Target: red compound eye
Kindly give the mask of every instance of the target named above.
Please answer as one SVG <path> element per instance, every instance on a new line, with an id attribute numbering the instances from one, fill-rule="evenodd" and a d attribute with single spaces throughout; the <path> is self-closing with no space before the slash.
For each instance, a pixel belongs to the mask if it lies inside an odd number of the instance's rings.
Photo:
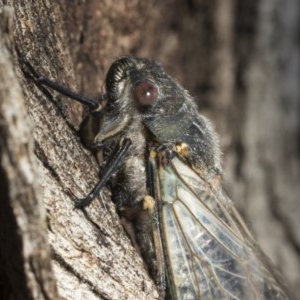
<path id="1" fill-rule="evenodd" d="M 139 104 L 143 106 L 147 106 L 152 104 L 156 101 L 158 96 L 158 92 L 157 88 L 152 82 L 148 80 L 144 80 L 144 81 L 138 83 L 135 87 L 133 93 L 135 99 Z"/>

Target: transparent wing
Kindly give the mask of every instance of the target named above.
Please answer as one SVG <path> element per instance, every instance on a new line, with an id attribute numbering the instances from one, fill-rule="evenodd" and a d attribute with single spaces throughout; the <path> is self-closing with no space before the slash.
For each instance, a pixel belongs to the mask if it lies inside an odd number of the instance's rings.
<path id="1" fill-rule="evenodd" d="M 221 192 L 217 193 L 196 173 L 176 156 L 168 165 L 159 165 L 154 158 L 151 162 L 153 169 L 158 200 L 160 223 L 164 252 L 166 260 L 168 280 L 172 299 L 281 299 L 287 299 L 275 273 L 270 266 L 268 260 L 257 245 L 229 199 L 224 196 Z"/>

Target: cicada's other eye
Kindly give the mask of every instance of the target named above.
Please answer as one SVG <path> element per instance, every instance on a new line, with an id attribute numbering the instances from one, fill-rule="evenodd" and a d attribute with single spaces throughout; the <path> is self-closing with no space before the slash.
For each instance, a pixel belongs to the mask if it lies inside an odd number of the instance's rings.
<path id="1" fill-rule="evenodd" d="M 139 104 L 143 106 L 147 106 L 151 105 L 157 100 L 158 96 L 158 90 L 154 83 L 148 80 L 143 80 L 145 81 L 138 82 L 135 86 L 133 92 L 134 98 L 137 102 Z"/>

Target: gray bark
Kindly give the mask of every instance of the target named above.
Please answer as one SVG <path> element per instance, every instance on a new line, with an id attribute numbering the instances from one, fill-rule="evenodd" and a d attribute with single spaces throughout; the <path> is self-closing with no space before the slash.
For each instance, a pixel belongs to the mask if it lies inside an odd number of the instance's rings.
<path id="1" fill-rule="evenodd" d="M 21 114 L 17 120 L 26 131 L 31 144 L 34 138 L 34 152 L 38 162 L 38 175 L 33 178 L 30 184 L 39 185 L 44 203 L 38 202 L 19 217 L 24 223 L 27 219 L 34 221 L 32 225 L 23 224 L 26 229 L 33 227 L 37 230 L 43 232 L 44 243 L 40 242 L 38 236 L 33 234 L 28 237 L 21 233 L 29 248 L 42 253 L 48 253 L 48 257 L 44 257 L 50 268 L 44 271 L 50 282 L 40 282 L 43 278 L 38 270 L 34 269 L 29 272 L 26 261 L 28 248 L 4 249 L 0 259 L 4 261 L 4 278 L 8 278 L 8 295 L 16 299 L 42 299 L 38 289 L 51 284 L 51 280 L 55 275 L 56 284 L 60 297 L 64 299 L 154 299 L 158 296 L 154 285 L 148 275 L 142 259 L 132 245 L 119 221 L 114 205 L 109 199 L 108 191 L 104 190 L 99 201 L 95 201 L 85 212 L 74 209 L 74 199 L 69 196 L 69 189 L 78 196 L 86 196 L 97 180 L 99 169 L 95 159 L 90 152 L 84 149 L 79 139 L 77 131 L 81 118 L 81 106 L 62 97 L 37 86 L 27 67 L 15 59 L 25 56 L 37 71 L 74 89 L 74 64 L 72 60 L 72 36 L 67 29 L 68 13 L 64 7 L 52 2 L 23 3 L 19 1 L 5 3 L 14 6 L 14 34 L 13 38 L 17 52 L 14 58 L 26 101 L 26 109 L 16 108 L 15 112 Z M 16 254 L 21 258 L 14 262 L 23 274 L 22 280 L 10 275 L 13 270 L 8 262 L 12 263 Z M 8 164 L 4 157 L 2 161 L 3 172 L 11 171 L 18 178 L 18 170 Z M 47 299 L 58 299 L 54 285 L 53 292 L 43 291 Z M 34 124 L 34 128 L 27 124 L 23 115 L 27 111 Z M 13 141 L 20 142 L 18 127 L 14 132 Z M 1 234 L 7 241 L 12 234 L 8 229 Z M 11 202 L 15 200 L 10 195 L 2 194 L 1 198 Z M 8 178 L 3 184 L 4 188 L 9 188 L 12 179 Z M 33 277 L 42 286 L 34 286 L 29 282 Z M 16 129 L 3 118 L 5 128 Z M 4 155 L 12 149 L 1 144 Z M 2 96 L 9 103 L 14 103 L 15 98 Z M 3 71 L 1 75 L 10 81 L 7 72 Z M 9 207 L 2 210 L 3 216 L 9 212 Z M 49 258 L 49 248 L 46 236 L 50 245 L 52 262 Z M 5 60 L 12 64 L 12 57 L 5 57 Z M 44 223 L 36 224 L 38 218 L 43 219 Z M 23 163 L 17 155 L 15 163 Z M 27 202 L 33 201 L 32 196 L 28 195 Z M 28 293 L 24 293 L 24 289 L 31 289 Z M 15 236 L 10 242 L 16 243 Z M 24 285 L 19 291 L 20 283 Z M 1 224 L 6 221 L 2 217 Z M 47 217 L 47 227 L 45 221 Z"/>
<path id="2" fill-rule="evenodd" d="M 40 188 L 38 184 L 38 171 L 37 162 L 33 152 L 33 140 L 31 134 L 33 126 L 27 115 L 21 88 L 16 76 L 12 61 L 13 48 L 11 27 L 13 18 L 13 12 L 11 8 L 6 7 L 0 10 L 0 143 L 1 147 L 0 152 L 1 159 L 0 174 L 1 205 L 0 216 L 1 221 L 0 238 L 0 263 L 1 299 L 59 299 L 52 270 L 50 249 L 47 239 L 47 230 L 45 210 L 42 201 Z"/>

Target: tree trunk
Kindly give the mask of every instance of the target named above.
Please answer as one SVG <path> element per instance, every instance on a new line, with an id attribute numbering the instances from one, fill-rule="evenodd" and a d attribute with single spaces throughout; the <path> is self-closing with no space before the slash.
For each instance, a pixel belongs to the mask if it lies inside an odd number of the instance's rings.
<path id="1" fill-rule="evenodd" d="M 8 299 L 12 297 L 16 299 L 53 299 L 58 298 L 54 275 L 52 271 L 50 249 L 47 239 L 47 230 L 44 207 L 42 201 L 40 190 L 37 183 L 38 173 L 37 163 L 33 153 L 33 141 L 31 134 L 33 126 L 27 115 L 21 88 L 14 71 L 12 63 L 11 27 L 13 14 L 13 9 L 6 8 L 0 12 L 0 115 L 1 164 L 0 173 L 1 206 L 0 215 L 1 223 L 0 238 L 1 242 L 0 249 L 0 261 L 1 298 Z"/>
<path id="2" fill-rule="evenodd" d="M 297 0 L 257 0 L 121 1 L 42 1 L 0 0 L 0 7 L 7 5 L 14 7 L 13 32 L 9 32 L 4 12 L 0 17 L 1 28 L 0 43 L 0 118 L 1 159 L 0 182 L 2 207 L 0 211 L 0 277 L 3 299 L 58 299 L 58 293 L 62 299 L 155 299 L 158 295 L 141 259 L 123 230 L 107 189 L 103 190 L 101 197 L 83 212 L 74 208 L 74 201 L 68 190 L 80 197 L 85 196 L 97 181 L 99 168 L 94 157 L 82 147 L 77 131 L 82 118 L 82 106 L 60 95 L 37 85 L 28 68 L 17 60 L 24 55 L 38 72 L 90 97 L 97 97 L 101 94 L 105 72 L 116 56 L 127 54 L 157 58 L 199 101 L 199 109 L 213 120 L 220 135 L 224 159 L 224 186 L 242 213 L 264 250 L 282 271 L 295 298 L 300 294 L 300 236 L 298 232 L 300 216 L 298 200 L 300 194 L 299 127 L 299 25 L 300 5 Z M 22 95 L 17 77 L 23 89 Z"/>
<path id="3" fill-rule="evenodd" d="M 21 155 L 26 155 L 19 146 L 13 153 L 9 152 L 13 147 L 5 139 L 23 143 L 23 134 L 16 129 L 12 137 L 3 135 L 4 142 L 0 145 L 3 149 L 1 180 L 3 185 L 1 199 L 9 202 L 3 208 L 1 222 L 6 223 L 4 215 L 13 214 L 20 228 L 8 226 L 6 230 L 1 226 L 2 241 L 10 240 L 13 245 L 18 242 L 17 235 L 21 240 L 17 248 L 9 247 L 4 242 L 1 251 L 4 268 L 3 278 L 6 278 L 7 290 L 16 299 L 42 299 L 40 289 L 45 294 L 44 298 L 56 300 L 55 285 L 51 286 L 51 290 L 46 289 L 54 275 L 60 297 L 64 299 L 153 299 L 157 298 L 156 288 L 149 276 L 141 258 L 124 232 L 113 204 L 109 199 L 108 191 L 104 190 L 100 198 L 84 211 L 74 209 L 74 200 L 69 194 L 69 190 L 79 197 L 87 195 L 97 180 L 99 168 L 95 159 L 81 144 L 77 131 L 81 118 L 82 109 L 80 105 L 37 85 L 27 66 L 16 60 L 24 55 L 38 72 L 76 90 L 75 81 L 75 58 L 79 53 L 79 45 L 85 42 L 85 29 L 81 28 L 75 33 L 73 21 L 83 24 L 89 20 L 80 1 L 68 7 L 51 1 L 30 3 L 26 1 L 5 2 L 14 8 L 14 41 L 17 54 L 14 58 L 16 63 L 19 67 L 16 72 L 21 81 L 28 114 L 34 124 L 34 128 L 25 122 L 24 114 L 26 110 L 17 107 L 14 111 L 16 115 L 12 120 L 2 117 L 5 124 L 3 131 L 15 128 L 14 122 L 21 123 L 31 145 L 34 139 L 35 153 L 38 164 L 38 175 L 32 174 L 31 180 L 25 178 L 22 183 L 29 189 L 38 185 L 43 188 L 43 204 L 35 200 L 34 206 L 26 206 L 26 200 L 33 201 L 31 194 L 24 200 L 23 211 L 16 211 L 12 204 L 19 201 L 13 188 L 27 191 L 21 185 L 12 181 L 19 176 L 17 166 L 24 172 L 34 163 L 21 161 Z M 36 253 L 48 262 L 43 265 L 39 263 L 40 269 L 28 269 L 27 255 L 30 261 L 35 258 Z M 5 89 L 0 101 L 17 105 L 14 95 L 7 97 L 8 92 Z M 12 273 L 11 260 L 16 264 L 23 276 Z M 8 74 L 6 70 L 2 70 L 1 75 L 8 81 L 12 78 L 17 79 L 16 75 L 5 78 Z M 97 12 L 106 14 L 113 11 L 109 6 Z M 13 161 L 5 159 L 5 153 L 15 154 Z M 104 41 L 91 42 L 95 50 Z M 11 64 L 13 59 L 7 55 L 2 59 Z M 97 63 L 102 61 L 100 55 L 97 61 L 90 63 L 94 67 L 98 67 Z M 52 262 L 50 262 L 49 247 L 46 241 L 46 236 L 50 245 Z M 35 286 L 31 284 L 32 277 L 40 284 Z M 36 231 L 45 238 L 42 244 Z M 103 35 L 113 29 L 105 28 Z M 6 112 L 7 105 L 2 113 L 8 115 L 11 111 Z M 13 178 L 8 176 L 9 171 L 15 174 Z M 101 91 L 98 86 L 92 93 Z M 49 282 L 45 281 L 43 275 L 49 278 Z M 11 89 L 15 92 L 15 85 L 11 85 Z M 20 259 L 12 260 L 17 254 Z M 33 222 L 30 226 L 24 221 Z M 31 228 L 34 232 L 27 234 Z M 81 68 L 89 68 L 88 64 Z"/>

